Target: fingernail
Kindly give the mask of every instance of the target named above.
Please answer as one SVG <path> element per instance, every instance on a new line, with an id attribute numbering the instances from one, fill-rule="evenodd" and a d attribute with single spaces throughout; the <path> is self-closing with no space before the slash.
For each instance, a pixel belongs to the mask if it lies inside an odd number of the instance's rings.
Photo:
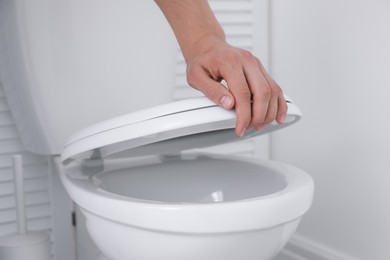
<path id="1" fill-rule="evenodd" d="M 282 114 L 280 118 L 280 121 L 283 125 L 285 123 L 286 119 L 286 114 Z"/>
<path id="2" fill-rule="evenodd" d="M 257 131 L 261 131 L 264 127 L 266 125 L 263 124 L 261 125 L 257 127 L 256 126 Z"/>
<path id="3" fill-rule="evenodd" d="M 251 126 L 247 128 L 246 129 L 245 133 L 249 132 L 254 128 Z"/>
<path id="4" fill-rule="evenodd" d="M 239 137 L 243 137 L 246 131 L 246 129 L 243 129 L 239 135 Z"/>
<path id="5" fill-rule="evenodd" d="M 228 109 L 230 108 L 232 102 L 232 98 L 228 96 L 223 96 L 220 100 L 220 104 L 223 108 Z"/>

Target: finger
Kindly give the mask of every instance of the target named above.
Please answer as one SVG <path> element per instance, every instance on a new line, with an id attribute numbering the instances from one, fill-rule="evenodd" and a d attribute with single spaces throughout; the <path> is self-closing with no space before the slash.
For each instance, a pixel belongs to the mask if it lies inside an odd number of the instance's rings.
<path id="1" fill-rule="evenodd" d="M 229 88 L 233 95 L 235 100 L 236 122 L 236 134 L 241 137 L 245 134 L 246 130 L 250 126 L 251 118 L 251 92 L 246 80 L 243 69 L 232 68 L 228 68 L 221 71 L 221 75 L 227 83 Z"/>
<path id="2" fill-rule="evenodd" d="M 267 114 L 265 119 L 263 123 L 268 124 L 274 121 L 276 118 L 278 110 L 278 94 L 276 90 L 271 90 L 271 95 L 268 106 Z M 271 86 L 271 89 L 274 88 L 276 88 L 276 86 Z"/>
<path id="3" fill-rule="evenodd" d="M 248 83 L 252 93 L 252 112 L 251 125 L 259 130 L 265 123 L 266 118 L 268 111 L 269 104 L 271 96 L 271 93 L 269 84 L 256 63 L 257 62 L 247 62 L 245 68 L 245 73 L 246 79 Z"/>
<path id="4" fill-rule="evenodd" d="M 212 101 L 220 106 L 225 109 L 232 109 L 234 105 L 234 98 L 232 94 L 225 86 L 211 78 L 211 77 L 202 67 L 198 66 L 190 69 L 187 73 L 187 80 L 190 86 L 200 91 L 208 97 Z"/>
<path id="5" fill-rule="evenodd" d="M 285 99 L 282 91 L 280 87 L 278 85 L 279 90 L 278 101 L 278 110 L 276 118 L 276 121 L 280 124 L 284 124 L 286 120 L 286 115 L 288 111 L 288 108 L 287 103 Z"/>
<path id="6" fill-rule="evenodd" d="M 279 85 L 272 79 L 265 69 L 258 58 L 255 59 L 262 73 L 272 88 L 273 96 L 272 101 L 272 105 L 270 105 L 268 109 L 271 109 L 270 113 L 267 112 L 267 118 L 266 120 L 271 122 L 275 119 L 279 124 L 283 124 L 285 122 L 287 111 L 287 104 L 284 97 L 283 92 Z M 277 103 L 275 100 L 275 95 L 276 93 L 276 97 Z M 276 116 L 275 113 L 275 107 L 276 109 Z"/>
<path id="7" fill-rule="evenodd" d="M 287 110 L 287 104 L 284 97 L 282 89 L 279 86 L 271 77 L 272 83 L 272 90 L 273 88 L 271 100 L 269 105 L 266 119 L 266 123 L 270 123 L 275 120 L 276 120 L 277 123 L 282 124 L 285 122 Z"/>

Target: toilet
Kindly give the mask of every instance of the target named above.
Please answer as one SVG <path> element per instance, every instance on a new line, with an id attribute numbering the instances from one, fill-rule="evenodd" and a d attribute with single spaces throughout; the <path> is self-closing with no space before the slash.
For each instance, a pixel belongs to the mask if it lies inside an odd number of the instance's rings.
<path id="1" fill-rule="evenodd" d="M 248 139 L 286 127 L 298 121 L 302 117 L 299 109 L 287 96 L 288 112 L 285 125 L 272 123 L 259 132 L 252 129 L 242 138 L 235 137 L 234 131 L 236 116 L 233 110 L 224 110 L 204 97 L 195 98 L 172 102 L 169 93 L 174 70 L 176 46 L 166 21 L 152 1 L 110 1 L 109 7 L 105 1 L 96 1 L 92 6 L 87 0 L 61 1 L 42 1 L 35 3 L 24 1 L 0 1 L 0 56 L 0 75 L 11 110 L 24 146 L 28 151 L 52 156 L 65 189 L 84 214 L 89 235 L 106 258 L 112 260 L 271 260 L 284 247 L 295 231 L 302 217 L 312 205 L 314 186 L 312 178 L 301 170 L 285 163 L 228 155 L 201 153 L 200 148 Z M 130 13 L 133 20 L 158 29 L 156 35 L 133 31 L 138 37 L 130 37 L 119 30 Z M 128 43 L 137 46 L 151 44 L 150 52 L 141 52 L 137 49 L 123 48 Z M 146 78 L 141 69 L 144 64 L 155 74 Z M 99 34 L 108 34 L 112 39 L 95 40 Z M 143 15 L 146 11 L 152 13 L 154 18 L 150 21 Z M 116 19 L 100 20 L 102 14 Z M 101 52 L 112 45 L 109 55 Z M 153 90 L 152 96 L 149 86 L 164 86 Z M 160 53 L 162 47 L 168 51 Z"/>
<path id="2" fill-rule="evenodd" d="M 94 125 L 73 135 L 65 146 L 58 164 L 62 181 L 72 199 L 79 205 L 87 220 L 87 228 L 94 241 L 108 259 L 142 259 L 161 260 L 176 259 L 235 260 L 239 259 L 258 260 L 272 259 L 287 242 L 295 230 L 301 218 L 311 205 L 313 193 L 313 180 L 303 171 L 288 165 L 265 160 L 207 154 L 189 150 L 238 140 L 234 133 L 235 113 L 221 108 L 204 97 L 174 102 L 129 114 Z M 289 102 L 289 112 L 284 127 L 293 123 L 301 117 L 298 108 Z M 260 132 L 254 131 L 247 133 L 245 138 L 250 138 L 283 127 L 273 123 Z"/>

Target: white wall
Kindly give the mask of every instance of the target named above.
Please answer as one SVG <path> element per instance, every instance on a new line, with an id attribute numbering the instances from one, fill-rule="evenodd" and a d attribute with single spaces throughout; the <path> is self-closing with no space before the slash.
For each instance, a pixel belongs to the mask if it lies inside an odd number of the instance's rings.
<path id="1" fill-rule="evenodd" d="M 383 260 L 390 259 L 390 79 L 390 0 L 298 0 L 292 1 L 272 0 L 272 38 L 271 67 L 273 76 L 302 109 L 304 117 L 300 123 L 273 136 L 273 158 L 296 165 L 310 173 L 315 178 L 316 188 L 314 204 L 311 210 L 304 219 L 298 231 L 298 235 L 359 260 Z"/>

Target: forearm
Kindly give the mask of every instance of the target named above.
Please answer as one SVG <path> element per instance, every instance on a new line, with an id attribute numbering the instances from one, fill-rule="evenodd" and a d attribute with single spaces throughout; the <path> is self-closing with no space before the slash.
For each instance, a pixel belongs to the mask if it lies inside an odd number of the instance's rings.
<path id="1" fill-rule="evenodd" d="M 198 54 L 198 53 L 207 51 L 207 49 L 212 49 L 215 42 L 224 41 L 225 37 L 223 30 L 219 24 L 210 8 L 207 0 L 154 0 L 158 5 L 166 17 L 172 28 L 173 29 L 184 56 L 187 61 Z"/>

